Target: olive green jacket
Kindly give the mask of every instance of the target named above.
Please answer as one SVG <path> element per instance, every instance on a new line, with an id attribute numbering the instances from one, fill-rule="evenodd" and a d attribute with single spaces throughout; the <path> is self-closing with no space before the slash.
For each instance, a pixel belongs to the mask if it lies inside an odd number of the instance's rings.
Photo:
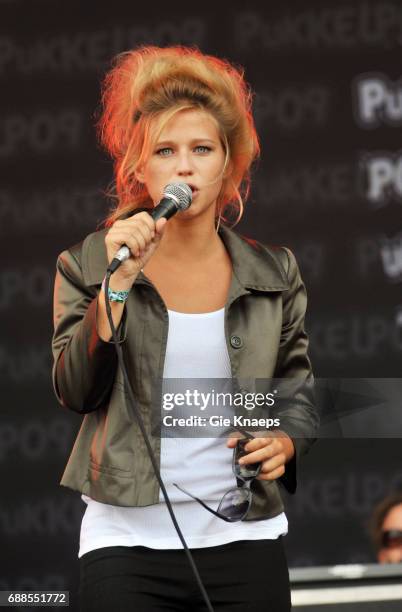
<path id="1" fill-rule="evenodd" d="M 128 407 L 128 400 L 113 343 L 104 341 L 98 335 L 96 323 L 97 298 L 107 266 L 106 250 L 104 241 L 106 229 L 91 234 L 82 242 L 63 252 L 58 256 L 54 299 L 53 384 L 56 395 L 62 406 L 85 416 L 83 420 L 60 484 L 81 492 L 100 502 L 122 506 L 145 506 L 159 503 L 159 487 L 139 428 Z M 287 464 L 285 473 L 279 480 L 291 494 L 296 490 L 296 468 L 300 455 L 307 451 L 315 438 L 319 421 L 314 402 L 311 365 L 307 354 L 308 340 L 304 328 L 306 293 L 294 255 L 285 247 L 267 247 L 243 237 L 223 225 L 219 234 L 232 260 L 233 273 L 225 310 L 225 334 L 233 378 L 246 379 L 292 378 L 306 383 L 295 404 L 287 410 L 279 428 L 291 436 L 296 450 L 294 458 Z M 162 379 L 168 331 L 168 312 L 165 304 L 150 280 L 141 271 L 130 292 L 118 331 L 125 361 L 137 402 L 155 455 L 160 464 L 161 438 L 151 435 L 151 395 L 154 378 Z M 284 510 L 277 481 L 253 480 L 252 485 L 253 501 L 245 520 L 258 520 L 272 517 Z"/>

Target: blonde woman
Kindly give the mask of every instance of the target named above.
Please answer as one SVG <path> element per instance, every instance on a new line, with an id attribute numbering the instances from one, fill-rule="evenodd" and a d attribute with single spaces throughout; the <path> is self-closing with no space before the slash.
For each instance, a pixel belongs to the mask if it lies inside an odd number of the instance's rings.
<path id="1" fill-rule="evenodd" d="M 241 68 L 192 48 L 145 46 L 118 55 L 103 84 L 103 111 L 98 123 L 100 141 L 115 161 L 115 205 L 103 228 L 59 255 L 55 285 L 53 375 L 55 392 L 62 405 L 85 416 L 60 484 L 81 492 L 86 508 L 80 532 L 80 601 L 82 610 L 205 610 L 205 604 L 175 530 L 137 423 L 132 419 L 106 313 L 103 279 L 108 264 L 122 245 L 128 245 L 131 255 L 111 277 L 109 289 L 112 315 L 136 399 L 174 511 L 215 611 L 286 611 L 290 609 L 289 575 L 282 540 L 288 526 L 277 482 L 293 493 L 296 487 L 296 462 L 312 443 L 318 423 L 311 390 L 312 373 L 307 351 L 308 341 L 304 329 L 306 294 L 293 253 L 288 248 L 268 247 L 238 235 L 227 223 L 235 211 L 239 221 L 249 188 L 251 164 L 259 155 L 259 144 L 252 116 L 252 95 Z M 286 412 L 286 419 L 275 432 L 262 431 L 246 443 L 243 470 L 258 468 L 250 480 L 243 511 L 236 517 L 225 515 L 227 491 L 243 493 L 232 471 L 232 449 L 240 447 L 233 438 L 162 438 L 152 435 L 152 390 L 156 379 L 232 378 L 293 378 L 302 382 L 305 390 Z M 154 221 L 148 211 L 160 201 L 166 184 L 185 183 L 192 189 L 192 206 L 169 219 Z"/>

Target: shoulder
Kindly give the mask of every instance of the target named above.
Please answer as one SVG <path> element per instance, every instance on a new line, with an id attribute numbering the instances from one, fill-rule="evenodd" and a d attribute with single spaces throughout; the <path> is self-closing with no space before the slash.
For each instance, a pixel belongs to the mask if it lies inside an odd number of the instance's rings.
<path id="1" fill-rule="evenodd" d="M 263 243 L 257 240 L 239 234 L 239 237 L 248 245 L 258 253 L 267 258 L 265 259 L 274 259 L 285 271 L 287 273 L 289 269 L 290 259 L 295 257 L 291 250 L 287 247 L 268 243 Z"/>
<path id="2" fill-rule="evenodd" d="M 269 263 L 274 263 L 288 276 L 291 269 L 297 266 L 296 258 L 293 252 L 289 247 L 265 242 L 261 242 L 255 239 L 240 233 L 236 230 L 230 228 L 229 232 L 235 235 L 247 249 L 266 260 Z"/>

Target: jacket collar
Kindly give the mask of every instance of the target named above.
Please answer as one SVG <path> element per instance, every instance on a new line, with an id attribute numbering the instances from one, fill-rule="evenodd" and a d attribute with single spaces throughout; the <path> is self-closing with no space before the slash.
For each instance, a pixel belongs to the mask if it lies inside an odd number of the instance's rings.
<path id="1" fill-rule="evenodd" d="M 279 261 L 279 257 L 275 255 L 275 248 L 269 248 L 256 241 L 242 236 L 226 226 L 220 225 L 219 234 L 232 260 L 234 274 L 240 289 L 249 289 L 257 291 L 281 291 L 289 288 L 289 284 L 284 270 Z M 87 286 L 100 285 L 104 277 L 107 266 L 107 260 L 104 239 L 107 229 L 90 234 L 84 241 L 82 247 L 82 266 L 84 281 Z M 136 283 L 149 284 L 148 278 L 141 272 L 136 279 Z"/>
<path id="2" fill-rule="evenodd" d="M 233 268 L 234 273 L 241 285 L 245 288 L 260 291 L 281 291 L 289 288 L 289 283 L 284 270 L 278 259 L 273 253 L 274 249 L 265 247 L 259 242 L 240 235 L 231 229 L 225 226 L 221 226 L 218 231 L 232 260 Z"/>

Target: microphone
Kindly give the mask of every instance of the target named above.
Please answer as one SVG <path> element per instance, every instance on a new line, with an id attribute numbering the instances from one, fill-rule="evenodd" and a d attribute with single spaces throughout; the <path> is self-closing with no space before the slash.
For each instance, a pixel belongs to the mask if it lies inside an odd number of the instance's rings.
<path id="1" fill-rule="evenodd" d="M 185 210 L 190 207 L 192 200 L 192 189 L 185 183 L 180 182 L 168 184 L 164 189 L 163 196 L 161 200 L 158 204 L 150 213 L 155 222 L 160 218 L 164 218 L 168 219 L 181 210 Z M 121 264 L 131 256 L 131 252 L 127 246 L 123 245 L 119 250 L 108 267 L 107 272 L 111 274 L 115 272 Z"/>

